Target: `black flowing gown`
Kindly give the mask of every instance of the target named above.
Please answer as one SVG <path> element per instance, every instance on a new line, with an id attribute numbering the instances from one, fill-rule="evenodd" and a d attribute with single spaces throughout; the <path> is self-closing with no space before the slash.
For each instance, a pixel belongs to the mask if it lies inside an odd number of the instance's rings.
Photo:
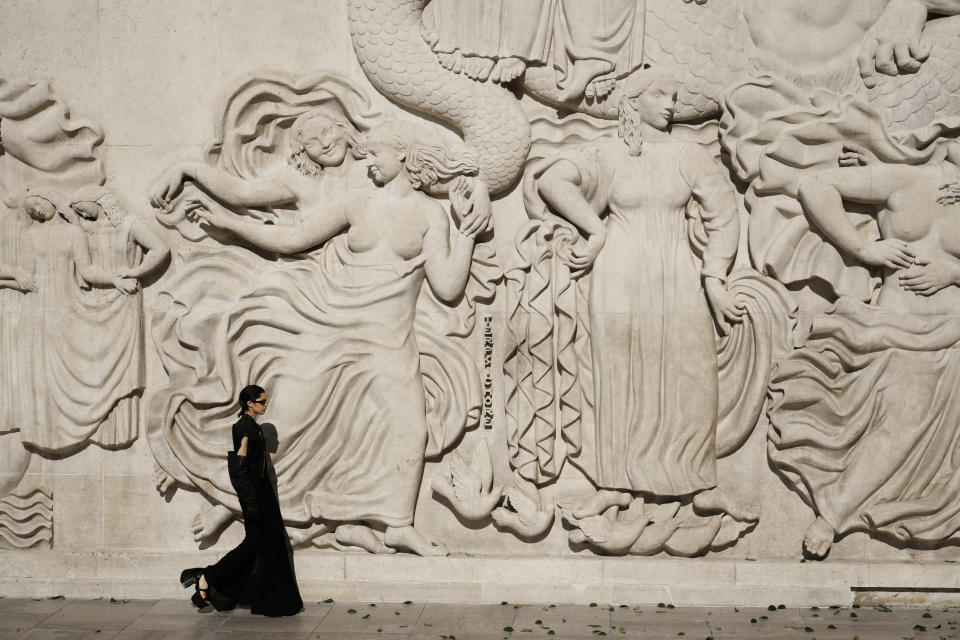
<path id="1" fill-rule="evenodd" d="M 228 463 L 230 478 L 239 500 L 244 520 L 245 536 L 239 545 L 214 564 L 203 569 L 209 587 L 208 598 L 219 609 L 231 608 L 238 602 L 250 602 L 252 613 L 270 616 L 294 615 L 301 611 L 303 604 L 295 578 L 289 541 L 285 530 L 276 495 L 267 472 L 267 454 L 263 434 L 259 424 L 249 416 L 244 415 L 232 426 L 233 451 L 229 453 Z M 248 438 L 247 455 L 239 457 L 236 453 L 244 436 Z"/>

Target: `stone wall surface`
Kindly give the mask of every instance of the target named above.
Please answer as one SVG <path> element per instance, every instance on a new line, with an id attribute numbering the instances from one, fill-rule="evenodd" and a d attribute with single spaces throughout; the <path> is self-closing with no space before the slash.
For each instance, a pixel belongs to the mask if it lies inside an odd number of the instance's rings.
<path id="1" fill-rule="evenodd" d="M 242 540 L 244 513 L 226 464 L 241 388 L 259 383 L 269 399 L 262 435 L 304 597 L 398 600 L 841 604 L 872 593 L 950 602 L 960 585 L 951 565 L 960 555 L 960 149 L 960 2 L 949 0 L 784 1 L 730 0 L 7 0 L 0 13 L 0 594 L 171 597 L 186 561 L 210 562 Z"/>

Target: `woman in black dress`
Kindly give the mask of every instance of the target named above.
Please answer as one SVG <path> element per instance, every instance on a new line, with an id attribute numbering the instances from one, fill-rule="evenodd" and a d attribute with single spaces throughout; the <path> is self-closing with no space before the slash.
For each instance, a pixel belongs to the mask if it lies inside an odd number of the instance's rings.
<path id="1" fill-rule="evenodd" d="M 212 566 L 184 570 L 181 575 L 181 583 L 185 588 L 196 585 L 192 600 L 199 609 L 211 604 L 219 610 L 231 609 L 239 602 L 250 602 L 252 613 L 273 616 L 296 615 L 303 606 L 294 574 L 288 541 L 277 499 L 267 471 L 268 462 L 263 433 L 256 419 L 266 413 L 267 399 L 264 389 L 253 384 L 241 390 L 239 396 L 240 418 L 233 426 L 233 451 L 228 453 L 228 468 L 230 479 L 240 502 L 246 534 L 241 543 Z"/>

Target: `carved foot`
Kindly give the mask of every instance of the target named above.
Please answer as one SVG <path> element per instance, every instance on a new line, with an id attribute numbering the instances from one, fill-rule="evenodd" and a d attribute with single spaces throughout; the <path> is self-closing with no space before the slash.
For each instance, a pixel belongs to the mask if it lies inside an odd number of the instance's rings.
<path id="1" fill-rule="evenodd" d="M 460 74 L 464 62 L 464 58 L 458 50 L 451 53 L 438 53 L 438 58 L 441 65 L 446 69 Z"/>
<path id="2" fill-rule="evenodd" d="M 335 534 L 336 540 L 341 544 L 348 546 L 358 547 L 375 554 L 391 554 L 396 553 L 396 550 L 385 544 L 386 536 L 382 542 L 373 530 L 366 526 L 353 524 L 344 524 L 337 527 Z"/>
<path id="3" fill-rule="evenodd" d="M 176 487 L 176 480 L 167 473 L 158 463 L 154 463 L 152 478 L 158 492 L 161 496 L 166 496 Z"/>
<path id="4" fill-rule="evenodd" d="M 585 94 L 588 99 L 598 102 L 605 100 L 615 88 L 616 82 L 613 78 L 596 79 L 586 86 Z"/>
<path id="5" fill-rule="evenodd" d="M 696 511 L 709 514 L 716 513 L 724 513 L 741 522 L 757 522 L 761 516 L 758 508 L 743 501 L 738 500 L 729 495 L 719 486 L 709 490 L 698 493 L 694 496 L 693 505 Z"/>
<path id="6" fill-rule="evenodd" d="M 220 504 L 216 504 L 207 509 L 203 510 L 196 515 L 192 522 L 191 531 L 196 542 L 203 542 L 214 535 L 225 527 L 234 520 L 234 514 L 227 508 Z"/>
<path id="7" fill-rule="evenodd" d="M 628 492 L 601 489 L 592 496 L 582 501 L 573 504 L 558 499 L 557 504 L 563 509 L 568 509 L 573 517 L 579 519 L 602 514 L 611 507 L 627 508 L 632 504 L 633 498 Z"/>
<path id="8" fill-rule="evenodd" d="M 448 555 L 448 550 L 446 546 L 439 543 L 428 541 L 410 525 L 405 527 L 391 527 L 387 529 L 384 538 L 384 543 L 390 547 L 409 551 L 418 555 L 439 557 Z"/>
<path id="9" fill-rule="evenodd" d="M 595 78 L 611 71 L 612 67 L 608 62 L 599 60 L 579 60 L 574 64 L 571 76 L 567 80 L 566 85 L 559 95 L 558 100 L 562 102 L 571 102 L 581 100 L 589 83 Z"/>
<path id="10" fill-rule="evenodd" d="M 497 61 L 493 68 L 490 75 L 490 79 L 494 82 L 502 84 L 507 84 L 519 78 L 524 72 L 526 68 L 526 64 L 523 60 L 513 57 L 508 58 L 502 58 Z"/>
<path id="11" fill-rule="evenodd" d="M 463 72 L 470 78 L 480 82 L 484 82 L 489 78 L 495 62 L 491 59 L 480 57 L 471 57 L 465 58 L 463 65 Z"/>
<path id="12" fill-rule="evenodd" d="M 803 547 L 806 552 L 813 557 L 819 559 L 826 557 L 832 546 L 835 534 L 835 530 L 826 520 L 821 517 L 817 517 L 815 521 L 808 527 L 804 535 Z"/>

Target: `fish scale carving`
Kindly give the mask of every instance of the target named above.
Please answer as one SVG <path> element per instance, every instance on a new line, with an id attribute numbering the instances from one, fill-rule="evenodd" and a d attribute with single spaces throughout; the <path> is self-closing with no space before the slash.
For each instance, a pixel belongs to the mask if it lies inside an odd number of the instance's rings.
<path id="1" fill-rule="evenodd" d="M 491 82 L 481 83 L 443 68 L 422 35 L 422 12 L 427 0 L 348 0 L 348 16 L 355 53 L 367 77 L 377 90 L 404 107 L 429 117 L 439 119 L 460 130 L 466 144 L 477 151 L 482 174 L 492 194 L 502 193 L 512 186 L 521 172 L 530 148 L 530 129 L 528 120 L 516 98 L 506 88 Z"/>

